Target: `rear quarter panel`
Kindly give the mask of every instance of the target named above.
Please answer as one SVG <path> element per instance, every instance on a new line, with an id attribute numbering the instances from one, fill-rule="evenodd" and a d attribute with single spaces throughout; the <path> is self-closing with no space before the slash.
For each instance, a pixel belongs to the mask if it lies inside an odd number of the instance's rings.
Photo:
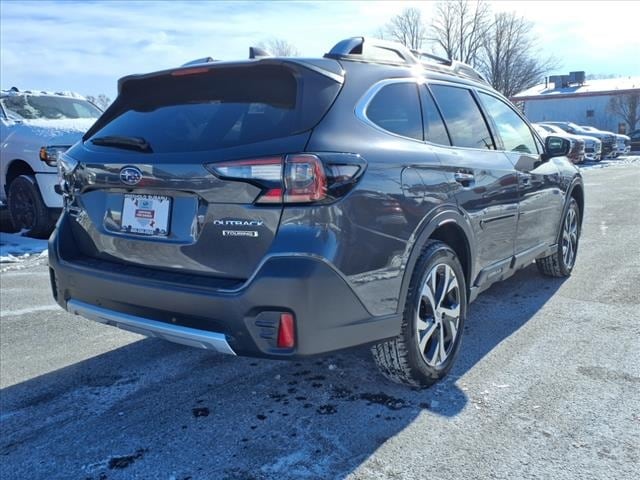
<path id="1" fill-rule="evenodd" d="M 434 149 L 424 142 L 407 139 L 383 132 L 366 124 L 357 118 L 354 111 L 356 105 L 365 92 L 376 80 L 367 75 L 366 67 L 350 65 L 347 80 L 336 102 L 321 124 L 314 130 L 307 147 L 308 151 L 335 151 L 359 154 L 367 161 L 367 170 L 357 187 L 344 198 L 330 206 L 285 208 L 276 242 L 291 243 L 307 228 L 309 241 L 304 248 L 326 258 L 338 268 L 372 314 L 379 315 L 396 313 L 399 303 L 403 274 L 420 229 L 431 212 L 446 205 L 452 209 L 458 209 L 450 196 L 450 189 Z M 403 77 L 410 76 L 401 71 L 397 75 Z"/>

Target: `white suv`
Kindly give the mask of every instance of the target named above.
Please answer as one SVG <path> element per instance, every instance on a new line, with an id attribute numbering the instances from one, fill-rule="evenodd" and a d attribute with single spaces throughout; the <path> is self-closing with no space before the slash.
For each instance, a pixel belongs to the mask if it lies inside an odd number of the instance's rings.
<path id="1" fill-rule="evenodd" d="M 100 109 L 81 96 L 73 93 L 57 93 L 34 91 L 21 91 L 15 88 L 0 91 L 0 205 L 7 208 L 14 227 L 33 237 L 48 237 L 62 208 L 62 197 L 54 190 L 57 183 L 57 156 L 79 140 L 83 134 L 102 113 Z"/>

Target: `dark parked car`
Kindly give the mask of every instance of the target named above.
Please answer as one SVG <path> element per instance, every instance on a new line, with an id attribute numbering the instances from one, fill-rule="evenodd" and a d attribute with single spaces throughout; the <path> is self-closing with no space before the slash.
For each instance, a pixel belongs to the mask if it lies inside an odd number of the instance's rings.
<path id="1" fill-rule="evenodd" d="M 120 79 L 118 97 L 77 145 L 60 157 L 65 210 L 50 241 L 49 257 L 53 295 L 64 309 L 100 322 L 185 344 L 232 354 L 288 359 L 369 344 L 383 373 L 391 379 L 417 386 L 428 386 L 449 372 L 458 351 L 469 303 L 490 286 L 535 261 L 543 275 L 569 276 L 575 263 L 584 205 L 583 183 L 578 169 L 566 158 L 570 141 L 549 134 L 544 143 L 518 111 L 467 65 L 405 49 L 402 45 L 356 38 L 340 41 L 323 59 L 263 58 L 241 61 L 204 63 Z"/>
<path id="2" fill-rule="evenodd" d="M 598 138 L 602 143 L 602 151 L 601 158 L 606 158 L 613 155 L 616 149 L 616 137 L 612 132 L 602 131 L 594 129 L 586 130 L 573 122 L 566 122 L 544 121 L 545 124 L 555 125 L 567 132 L 574 135 L 588 136 Z"/>
<path id="3" fill-rule="evenodd" d="M 630 151 L 633 152 L 640 152 L 640 129 L 629 133 L 630 141 Z"/>

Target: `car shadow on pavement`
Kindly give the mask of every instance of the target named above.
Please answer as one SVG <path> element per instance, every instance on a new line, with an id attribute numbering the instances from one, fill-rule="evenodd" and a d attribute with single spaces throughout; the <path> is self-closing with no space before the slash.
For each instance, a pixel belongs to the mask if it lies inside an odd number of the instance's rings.
<path id="1" fill-rule="evenodd" d="M 447 420 L 476 403 L 476 392 L 466 389 L 464 375 L 533 317 L 561 286 L 563 280 L 542 278 L 533 265 L 481 295 L 470 308 L 460 356 L 449 377 L 427 390 L 412 389 L 390 383 L 378 374 L 366 349 L 292 362 L 227 357 L 147 338 L 2 390 L 0 394 L 0 473 L 3 478 L 65 478 L 102 479 L 125 478 L 226 479 L 341 478 L 354 470 L 388 440 L 411 425 L 418 416 L 427 415 L 426 423 Z M 439 438 L 433 438 L 433 444 L 419 446 L 426 451 L 437 446 Z"/>

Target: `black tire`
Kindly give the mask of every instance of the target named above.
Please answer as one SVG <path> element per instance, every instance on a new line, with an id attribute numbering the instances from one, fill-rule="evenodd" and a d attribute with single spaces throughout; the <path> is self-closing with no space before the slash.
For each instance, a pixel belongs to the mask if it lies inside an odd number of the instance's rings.
<path id="1" fill-rule="evenodd" d="M 20 175 L 11 181 L 8 190 L 7 202 L 12 224 L 18 230 L 23 231 L 26 236 L 37 238 L 47 238 L 51 233 L 54 227 L 56 219 L 50 210 L 46 206 L 43 201 L 34 177 L 27 175 Z"/>
<path id="2" fill-rule="evenodd" d="M 395 382 L 417 387 L 428 387 L 444 377 L 452 367 L 459 350 L 467 309 L 467 301 L 466 284 L 463 269 L 454 251 L 445 243 L 438 241 L 429 241 L 425 246 L 416 264 L 408 290 L 400 336 L 372 347 L 373 358 L 384 376 Z M 438 307 L 442 307 L 442 302 L 449 302 L 443 307 L 453 312 L 458 305 L 457 327 L 452 335 L 451 317 L 443 316 L 438 320 L 440 310 L 433 310 L 427 297 L 423 295 L 423 288 L 429 288 L 428 282 L 435 270 L 435 284 L 441 279 L 444 287 L 447 271 L 450 279 L 453 272 L 457 283 L 457 291 L 452 290 L 443 297 Z M 447 348 L 445 359 L 441 364 L 433 365 L 428 362 L 426 357 L 430 357 L 431 342 L 442 338 L 443 349 Z M 426 340 L 424 354 L 419 345 L 421 337 L 424 341 L 429 331 L 434 331 Z M 418 319 L 428 326 L 421 331 L 418 326 Z M 434 347 L 436 352 L 440 343 Z M 449 335 L 447 347 L 447 338 L 443 335 Z M 427 322 L 421 319 L 426 316 Z M 435 290 L 441 293 L 442 289 Z"/>
<path id="3" fill-rule="evenodd" d="M 546 257 L 536 259 L 536 264 L 539 271 L 544 275 L 552 277 L 566 277 L 570 276 L 574 267 L 577 255 L 581 230 L 580 211 L 577 201 L 572 197 L 563 216 L 558 236 L 557 249 L 553 254 Z M 573 239 L 572 234 L 575 230 L 575 242 Z M 570 248 L 572 253 L 568 253 L 567 248 Z"/>
<path id="4" fill-rule="evenodd" d="M 2 208 L 0 211 L 0 231 L 8 233 L 13 233 L 18 230 L 13 226 L 8 209 L 9 208 Z"/>

